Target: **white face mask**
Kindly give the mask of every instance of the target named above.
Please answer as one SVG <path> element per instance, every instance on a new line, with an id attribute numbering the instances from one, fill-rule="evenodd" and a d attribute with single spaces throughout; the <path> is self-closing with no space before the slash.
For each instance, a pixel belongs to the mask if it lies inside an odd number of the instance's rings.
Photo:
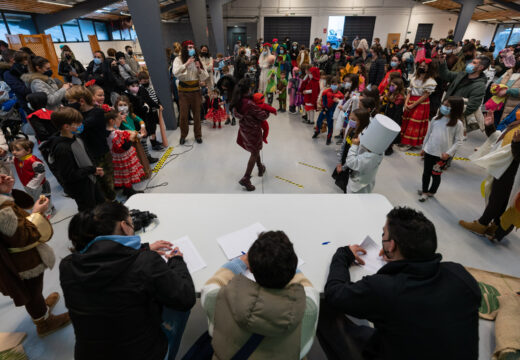
<path id="1" fill-rule="evenodd" d="M 349 82 L 345 82 L 344 84 L 344 88 L 346 89 L 350 89 L 352 84 Z"/>
<path id="2" fill-rule="evenodd" d="M 449 54 L 450 54 L 454 51 L 451 49 L 444 49 L 444 53 Z"/>
<path id="3" fill-rule="evenodd" d="M 120 106 L 119 105 L 118 110 L 121 112 L 125 114 L 128 113 L 129 107 L 125 105 L 124 106 Z"/>

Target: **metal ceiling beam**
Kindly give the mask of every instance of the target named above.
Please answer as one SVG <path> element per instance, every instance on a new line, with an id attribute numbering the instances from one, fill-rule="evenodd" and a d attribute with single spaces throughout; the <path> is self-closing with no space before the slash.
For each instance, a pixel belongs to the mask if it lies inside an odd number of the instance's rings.
<path id="1" fill-rule="evenodd" d="M 35 24 L 39 33 L 43 33 L 45 30 L 64 23 L 71 20 L 92 12 L 115 2 L 114 0 L 89 0 L 80 3 L 71 8 L 51 14 L 42 14 L 34 15 Z"/>

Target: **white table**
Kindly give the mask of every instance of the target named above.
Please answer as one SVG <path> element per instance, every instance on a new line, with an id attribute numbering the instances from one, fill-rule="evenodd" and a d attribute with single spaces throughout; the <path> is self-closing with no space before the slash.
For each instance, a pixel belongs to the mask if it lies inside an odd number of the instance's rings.
<path id="1" fill-rule="evenodd" d="M 125 205 L 130 209 L 147 210 L 157 215 L 159 224 L 150 226 L 145 233 L 140 234 L 143 242 L 152 242 L 158 240 L 175 240 L 185 235 L 189 236 L 208 266 L 192 274 L 197 293 L 199 293 L 205 282 L 224 264 L 228 261 L 216 240 L 218 237 L 259 222 L 265 226 L 267 230 L 283 230 L 293 243 L 298 256 L 305 262 L 300 269 L 321 293 L 324 287 L 331 259 L 338 247 L 362 242 L 368 234 L 378 243 L 381 239 L 382 229 L 386 220 L 386 215 L 393 207 L 384 196 L 377 194 L 346 195 L 328 194 L 303 195 L 255 194 L 138 194 L 131 197 Z M 352 280 L 357 280 L 367 273 L 359 267 L 351 267 Z M 321 243 L 331 241 L 326 246 Z"/>

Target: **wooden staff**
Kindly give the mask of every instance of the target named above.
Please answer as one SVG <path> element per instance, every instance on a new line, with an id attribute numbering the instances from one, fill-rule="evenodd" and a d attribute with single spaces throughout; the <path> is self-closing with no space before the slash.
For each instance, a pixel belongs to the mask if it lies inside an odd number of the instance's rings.
<path id="1" fill-rule="evenodd" d="M 166 133 L 166 130 L 162 113 L 163 113 L 163 109 L 162 106 L 161 106 L 158 111 L 159 123 L 161 135 L 162 142 L 165 147 L 168 147 L 168 141 Z"/>

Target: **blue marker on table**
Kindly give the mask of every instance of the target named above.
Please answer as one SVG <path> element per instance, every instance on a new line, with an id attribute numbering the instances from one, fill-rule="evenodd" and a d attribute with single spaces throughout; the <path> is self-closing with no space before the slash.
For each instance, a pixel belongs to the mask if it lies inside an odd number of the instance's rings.
<path id="1" fill-rule="evenodd" d="M 246 255 L 246 253 L 242 251 L 241 252 L 242 255 Z"/>
<path id="2" fill-rule="evenodd" d="M 330 244 L 330 241 L 325 241 L 327 242 L 322 242 L 322 245 L 325 245 Z"/>

